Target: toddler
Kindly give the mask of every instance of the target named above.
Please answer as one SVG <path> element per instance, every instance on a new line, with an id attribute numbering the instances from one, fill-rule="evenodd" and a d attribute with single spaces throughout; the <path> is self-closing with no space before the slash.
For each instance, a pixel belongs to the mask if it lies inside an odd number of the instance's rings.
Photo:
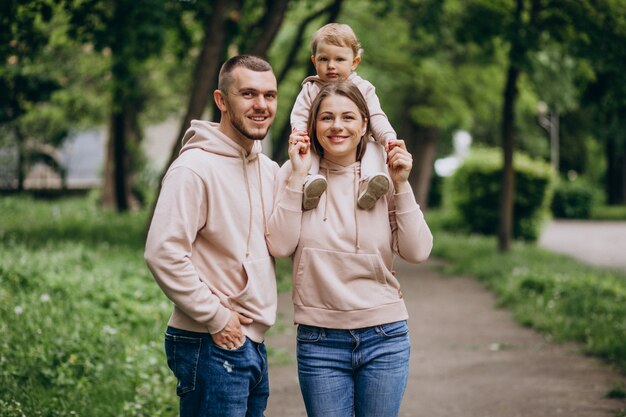
<path id="1" fill-rule="evenodd" d="M 302 89 L 297 98 L 291 113 L 290 119 L 292 130 L 306 135 L 307 123 L 311 105 L 323 84 L 347 79 L 356 85 L 366 99 L 370 113 L 369 125 L 374 139 L 380 146 L 367 146 L 361 161 L 361 180 L 357 202 L 358 206 L 363 209 L 371 209 L 381 196 L 387 193 L 391 182 L 386 167 L 386 150 L 398 138 L 382 109 L 373 85 L 359 76 L 354 72 L 361 61 L 359 42 L 351 27 L 345 24 L 331 23 L 320 28 L 313 36 L 311 47 L 312 53 L 311 59 L 316 71 L 317 75 L 306 78 L 302 83 Z M 326 178 L 319 174 L 319 157 L 313 153 L 312 165 L 304 185 L 303 210 L 309 210 L 317 207 L 321 196 L 327 188 Z"/>

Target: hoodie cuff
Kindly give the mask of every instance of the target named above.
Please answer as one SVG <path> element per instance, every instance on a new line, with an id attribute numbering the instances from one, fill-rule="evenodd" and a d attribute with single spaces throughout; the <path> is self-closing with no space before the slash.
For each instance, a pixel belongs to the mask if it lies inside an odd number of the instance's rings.
<path id="1" fill-rule="evenodd" d="M 283 208 L 290 211 L 294 211 L 301 212 L 302 210 L 303 190 L 294 190 L 288 187 L 286 187 L 285 191 L 279 205 Z"/>
<path id="2" fill-rule="evenodd" d="M 218 311 L 212 320 L 208 324 L 209 334 L 215 334 L 219 332 L 225 328 L 229 321 L 231 317 L 232 312 L 227 308 L 221 305 L 218 310 Z"/>
<path id="3" fill-rule="evenodd" d="M 405 213 L 417 210 L 419 210 L 419 206 L 416 201 L 412 190 L 393 195 L 394 196 L 396 208 L 396 213 L 399 214 Z"/>

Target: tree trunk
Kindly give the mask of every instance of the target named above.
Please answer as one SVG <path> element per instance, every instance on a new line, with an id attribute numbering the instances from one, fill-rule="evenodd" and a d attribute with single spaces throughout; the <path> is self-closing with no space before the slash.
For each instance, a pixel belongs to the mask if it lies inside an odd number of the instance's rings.
<path id="1" fill-rule="evenodd" d="M 413 138 L 406 138 L 407 148 L 413 157 L 413 168 L 409 177 L 409 181 L 413 188 L 416 199 L 423 211 L 428 208 L 428 198 L 432 179 L 433 167 L 437 145 L 441 136 L 441 131 L 438 127 L 430 126 L 415 126 L 414 132 L 416 132 Z"/>
<path id="2" fill-rule="evenodd" d="M 26 174 L 27 167 L 26 160 L 26 152 L 25 139 L 19 127 L 14 127 L 14 134 L 16 139 L 17 145 L 17 190 L 21 192 L 24 190 L 24 185 Z"/>
<path id="3" fill-rule="evenodd" d="M 133 105 L 123 104 L 120 108 L 112 111 L 109 127 L 109 139 L 107 144 L 102 202 L 102 207 L 114 209 L 119 212 L 123 212 L 138 208 L 140 204 L 133 192 L 133 178 L 132 173 L 133 159 L 133 150 L 139 149 L 140 135 L 137 123 L 137 110 Z"/>
<path id="4" fill-rule="evenodd" d="M 610 205 L 621 205 L 626 203 L 626 154 L 624 150 L 624 146 L 621 146 L 613 140 L 609 139 L 606 146 L 607 169 L 606 176 L 606 185 L 607 203 Z"/>
<path id="5" fill-rule="evenodd" d="M 282 25 L 288 6 L 288 0 L 266 0 L 266 11 L 259 25 L 260 27 L 260 34 L 256 39 L 254 43 L 246 53 L 263 57 L 267 57 L 267 52 L 279 30 Z"/>
<path id="6" fill-rule="evenodd" d="M 504 96 L 502 114 L 502 148 L 503 152 L 502 185 L 500 207 L 500 221 L 498 233 L 498 247 L 501 252 L 509 251 L 511 245 L 513 232 L 513 209 L 515 194 L 515 180 L 513 164 L 513 155 L 515 147 L 515 134 L 514 130 L 515 122 L 515 105 L 518 93 L 517 86 L 517 81 L 521 71 L 511 61 L 508 69 Z"/>
<path id="7" fill-rule="evenodd" d="M 204 27 L 204 35 L 200 53 L 197 60 L 191 85 L 190 96 L 186 113 L 181 123 L 177 139 L 171 151 L 169 160 L 161 176 L 163 177 L 168 167 L 177 157 L 180 151 L 184 134 L 189 127 L 192 119 L 201 119 L 209 101 L 212 97 L 212 93 L 217 87 L 217 79 L 222 62 L 222 58 L 225 48 L 224 44 L 225 34 L 224 26 L 228 2 L 224 0 L 216 0 L 210 19 L 206 20 Z"/>

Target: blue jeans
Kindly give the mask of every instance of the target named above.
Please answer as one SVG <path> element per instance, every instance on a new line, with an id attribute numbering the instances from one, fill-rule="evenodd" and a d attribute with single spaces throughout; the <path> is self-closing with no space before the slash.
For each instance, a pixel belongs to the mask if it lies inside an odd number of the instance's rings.
<path id="1" fill-rule="evenodd" d="M 269 395 L 269 383 L 267 367 L 267 357 L 265 345 L 254 342 L 246 338 L 244 345 L 236 350 L 223 349 L 214 344 L 210 334 L 192 332 L 168 327 L 165 334 L 165 349 L 168 365 L 178 380 L 176 391 L 180 399 L 180 417 L 263 417 Z"/>
<path id="2" fill-rule="evenodd" d="M 406 386 L 409 367 L 410 343 L 407 322 L 401 321 L 373 327 L 351 330 L 336 330 L 303 325 L 298 325 L 297 336 L 297 353 L 299 381 L 308 417 L 390 417 L 397 416 Z"/>

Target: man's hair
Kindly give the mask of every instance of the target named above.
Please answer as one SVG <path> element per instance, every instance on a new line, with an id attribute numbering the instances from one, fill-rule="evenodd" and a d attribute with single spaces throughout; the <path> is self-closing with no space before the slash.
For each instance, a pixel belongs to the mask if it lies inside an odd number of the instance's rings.
<path id="1" fill-rule="evenodd" d="M 241 67 L 258 72 L 272 71 L 271 65 L 265 60 L 257 56 L 247 55 L 238 55 L 227 60 L 221 67 L 218 80 L 218 89 L 224 93 L 227 94 L 233 79 L 232 73 L 236 68 Z"/>
<path id="2" fill-rule="evenodd" d="M 355 84 L 348 80 L 344 80 L 325 84 L 320 91 L 312 103 L 307 124 L 307 130 L 311 139 L 315 151 L 321 158 L 325 153 L 317 137 L 317 119 L 322 101 L 326 98 L 332 96 L 343 96 L 355 103 L 362 118 L 368 122 L 365 133 L 362 137 L 357 149 L 357 160 L 361 160 L 366 148 L 370 132 L 370 115 L 367 103 L 361 92 Z"/>
<path id="3" fill-rule="evenodd" d="M 334 23 L 329 23 L 316 31 L 313 36 L 311 46 L 312 55 L 315 55 L 320 42 L 324 42 L 334 46 L 347 47 L 351 48 L 355 57 L 360 55 L 361 47 L 356 35 L 350 26 L 346 24 Z"/>

